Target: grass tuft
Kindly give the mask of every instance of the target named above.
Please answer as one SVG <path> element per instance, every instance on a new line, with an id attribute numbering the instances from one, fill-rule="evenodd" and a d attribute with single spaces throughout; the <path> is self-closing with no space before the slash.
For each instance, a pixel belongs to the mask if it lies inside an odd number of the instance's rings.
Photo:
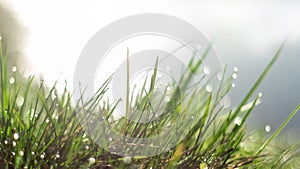
<path id="1" fill-rule="evenodd" d="M 266 139 L 267 134 L 257 131 L 248 134 L 245 130 L 245 122 L 259 101 L 259 93 L 253 102 L 248 103 L 250 98 L 276 61 L 284 45 L 282 45 L 272 59 L 248 93 L 236 109 L 230 108 L 224 108 L 221 101 L 231 89 L 232 77 L 224 77 L 228 69 L 225 68 L 221 79 L 213 91 L 207 91 L 206 87 L 209 82 L 209 77 L 201 72 L 202 66 L 202 59 L 193 58 L 188 65 L 191 72 L 184 71 L 178 86 L 174 83 L 167 87 L 156 88 L 159 82 L 157 74 L 159 62 L 157 57 L 151 76 L 145 78 L 141 89 L 136 92 L 130 93 L 129 81 L 127 77 L 126 116 L 139 121 L 143 118 L 154 119 L 156 114 L 161 117 L 147 123 L 140 123 L 124 118 L 115 118 L 114 113 L 119 102 L 111 103 L 104 98 L 113 77 L 109 78 L 87 103 L 80 100 L 76 103 L 71 103 L 72 96 L 65 87 L 63 94 L 59 94 L 55 85 L 51 87 L 45 86 L 44 81 L 39 81 L 33 77 L 25 78 L 18 70 L 11 71 L 7 66 L 7 53 L 0 41 L 1 90 L 0 97 L 1 101 L 0 110 L 0 168 L 141 168 L 197 168 L 201 169 L 214 168 L 288 168 L 298 164 L 296 160 L 300 159 L 299 143 L 287 148 L 284 143 L 274 145 L 277 136 L 300 108 L 299 104 L 272 136 Z M 133 138 L 149 138 L 157 136 L 174 128 L 179 132 L 171 133 L 158 145 L 152 144 L 146 145 L 153 149 L 162 148 L 168 150 L 153 156 L 119 156 L 117 152 L 107 150 L 113 150 L 112 145 L 118 145 L 129 152 L 146 153 L 137 146 L 139 142 L 132 142 L 133 146 L 126 145 L 121 139 L 104 140 L 101 136 L 97 137 L 108 147 L 101 147 L 94 143 L 94 138 L 90 137 L 85 129 L 85 121 L 76 117 L 83 115 L 77 112 L 82 112 L 89 115 L 89 120 L 103 119 L 104 123 L 111 126 L 114 131 Z M 201 78 L 196 84 L 191 86 L 192 82 L 192 73 L 198 73 Z M 129 52 L 127 58 L 127 76 L 129 75 Z M 203 59 L 208 55 L 208 48 L 202 57 Z M 111 131 L 101 131 L 108 136 Z M 96 127 L 92 132 L 100 132 Z M 176 143 L 172 148 L 167 146 Z M 185 135 L 180 135 L 186 131 Z"/>

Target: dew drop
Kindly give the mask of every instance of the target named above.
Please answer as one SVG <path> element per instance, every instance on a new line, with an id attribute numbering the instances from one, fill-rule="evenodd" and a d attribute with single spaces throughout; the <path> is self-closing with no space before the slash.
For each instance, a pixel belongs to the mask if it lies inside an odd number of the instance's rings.
<path id="1" fill-rule="evenodd" d="M 94 164 L 96 162 L 95 158 L 91 157 L 88 159 L 90 165 Z"/>
<path id="2" fill-rule="evenodd" d="M 272 131 L 271 130 L 271 126 L 270 125 L 266 125 L 265 127 L 265 131 L 268 132 Z"/>
<path id="3" fill-rule="evenodd" d="M 110 141 L 114 140 L 110 137 L 109 140 Z"/>
<path id="4" fill-rule="evenodd" d="M 24 156 L 24 152 L 22 151 L 20 151 L 19 154 L 20 156 Z"/>
<path id="5" fill-rule="evenodd" d="M 18 133 L 14 133 L 13 137 L 14 137 L 15 140 L 18 140 L 19 138 L 19 134 Z"/>
<path id="6" fill-rule="evenodd" d="M 235 124 L 239 126 L 240 126 L 242 122 L 242 118 L 239 116 L 235 118 L 234 123 Z"/>
<path id="7" fill-rule="evenodd" d="M 60 155 L 58 153 L 55 155 L 56 159 L 60 158 Z"/>
<path id="8" fill-rule="evenodd" d="M 43 155 L 42 153 L 40 156 L 41 159 L 44 159 L 45 157 L 44 153 Z"/>
<path id="9" fill-rule="evenodd" d="M 48 119 L 46 119 L 45 122 L 48 123 L 51 121 Z"/>
<path id="10" fill-rule="evenodd" d="M 238 70 L 239 70 L 237 66 L 236 66 L 233 68 L 234 72 L 238 72 Z"/>
<path id="11" fill-rule="evenodd" d="M 13 147 L 15 147 L 16 146 L 16 142 L 14 140 L 12 143 Z"/>
<path id="12" fill-rule="evenodd" d="M 203 70 L 204 74 L 208 75 L 210 72 L 210 68 L 205 66 L 204 66 Z"/>
<path id="13" fill-rule="evenodd" d="M 169 86 L 167 86 L 166 90 L 169 91 L 171 91 L 172 88 Z"/>
<path id="14" fill-rule="evenodd" d="M 10 77 L 9 82 L 10 84 L 14 84 L 15 82 L 15 78 L 14 77 Z"/>
<path id="15" fill-rule="evenodd" d="M 168 96 L 166 96 L 165 99 L 166 102 L 170 102 L 170 97 Z"/>
<path id="16" fill-rule="evenodd" d="M 24 98 L 20 96 L 18 96 L 16 100 L 16 102 L 17 106 L 21 107 L 22 106 L 24 102 Z"/>
<path id="17" fill-rule="evenodd" d="M 16 72 L 17 71 L 17 67 L 15 66 L 12 67 L 12 72 Z"/>
<path id="18" fill-rule="evenodd" d="M 89 148 L 89 146 L 85 146 L 85 149 L 88 150 Z"/>
<path id="19" fill-rule="evenodd" d="M 53 91 L 51 94 L 51 99 L 54 100 L 58 97 L 56 95 Z"/>
<path id="20" fill-rule="evenodd" d="M 58 116 L 57 114 L 55 117 L 55 118 L 57 121 L 59 117 Z"/>
<path id="21" fill-rule="evenodd" d="M 260 98 L 263 96 L 262 92 L 259 92 L 258 94 L 258 98 L 259 96 Z"/>
<path id="22" fill-rule="evenodd" d="M 237 79 L 238 76 L 237 73 L 233 73 L 232 75 L 232 79 Z"/>
<path id="23" fill-rule="evenodd" d="M 212 90 L 212 85 L 208 84 L 207 86 L 206 84 L 206 91 L 210 93 L 211 91 L 212 93 L 213 88 Z"/>
<path id="24" fill-rule="evenodd" d="M 32 155 L 35 155 L 35 152 L 31 152 Z"/>
<path id="25" fill-rule="evenodd" d="M 235 82 L 234 84 L 233 82 L 231 86 L 233 87 L 231 88 L 233 88 L 237 87 L 236 86 Z"/>
<path id="26" fill-rule="evenodd" d="M 7 145 L 8 143 L 7 139 L 6 141 L 5 139 L 4 144 Z"/>
<path id="27" fill-rule="evenodd" d="M 15 156 L 15 152 L 12 152 L 12 155 Z"/>

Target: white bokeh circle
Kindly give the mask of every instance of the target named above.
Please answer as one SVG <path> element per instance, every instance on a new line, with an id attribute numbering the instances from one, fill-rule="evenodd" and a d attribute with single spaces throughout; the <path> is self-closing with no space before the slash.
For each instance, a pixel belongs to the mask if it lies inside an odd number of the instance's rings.
<path id="1" fill-rule="evenodd" d="M 77 63 L 74 76 L 74 98 L 76 101 L 81 100 L 85 102 L 89 100 L 104 81 L 113 73 L 115 73 L 108 92 L 108 98 L 114 102 L 119 99 L 125 100 L 126 83 L 124 78 L 126 75 L 126 66 L 125 62 L 127 58 L 126 52 L 128 47 L 130 52 L 130 77 L 134 78 L 146 72 L 145 70 L 154 68 L 155 58 L 159 58 L 158 70 L 176 83 L 181 92 L 187 92 L 181 89 L 180 82 L 180 72 L 183 68 L 188 70 L 188 62 L 193 57 L 201 58 L 201 56 L 210 45 L 208 39 L 196 28 L 187 22 L 176 17 L 162 14 L 140 14 L 123 18 L 112 23 L 103 28 L 99 31 L 88 41 L 81 54 Z M 106 150 L 121 156 L 153 156 L 169 150 L 178 144 L 186 135 L 191 127 L 189 124 L 193 124 L 190 116 L 185 117 L 181 116 L 175 117 L 176 122 L 163 132 L 158 135 L 149 138 L 129 137 L 113 129 L 109 123 L 103 119 L 95 118 L 91 118 L 87 111 L 78 109 L 78 115 L 89 136 L 93 141 Z M 221 64 L 215 51 L 212 47 L 203 63 L 207 71 L 211 73 L 215 73 L 222 70 Z M 123 116 L 125 107 L 123 101 L 115 111 L 119 111 L 119 116 Z M 154 119 L 144 119 L 136 122 L 145 123 L 150 122 Z M 177 97 L 181 103 L 182 99 L 181 94 Z M 192 81 L 197 82 L 197 74 Z"/>

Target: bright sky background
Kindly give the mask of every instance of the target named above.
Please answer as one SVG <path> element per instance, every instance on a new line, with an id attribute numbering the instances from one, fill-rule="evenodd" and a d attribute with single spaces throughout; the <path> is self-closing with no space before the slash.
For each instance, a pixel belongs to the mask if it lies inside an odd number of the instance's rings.
<path id="1" fill-rule="evenodd" d="M 128 0 L 124 1 L 118 0 L 103 1 L 93 0 L 88 1 L 86 0 L 56 0 L 46 1 L 28 0 L 24 1 L 16 0 L 12 0 L 10 4 L 15 10 L 29 31 L 26 49 L 26 55 L 31 64 L 30 68 L 31 73 L 42 74 L 48 83 L 52 83 L 58 79 L 72 81 L 76 62 L 82 49 L 91 36 L 100 29 L 110 23 L 120 18 L 134 14 L 145 13 L 149 12 L 169 14 L 184 19 L 197 27 L 210 39 L 225 39 L 228 41 L 237 41 L 258 52 L 265 50 L 270 46 L 274 46 L 280 42 L 291 28 L 295 26 L 300 15 L 300 3 L 285 1 L 280 2 L 268 1 L 250 1 L 246 2 L 226 1 L 168 0 L 153 0 L 149 1 L 141 0 Z M 73 87 L 70 82 L 69 87 Z"/>

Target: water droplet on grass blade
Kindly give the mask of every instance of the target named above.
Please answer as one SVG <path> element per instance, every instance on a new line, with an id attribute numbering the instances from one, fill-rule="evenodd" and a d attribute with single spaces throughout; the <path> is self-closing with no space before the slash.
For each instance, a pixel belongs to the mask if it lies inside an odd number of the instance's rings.
<path id="1" fill-rule="evenodd" d="M 231 86 L 233 87 L 231 88 L 233 88 L 237 87 L 236 86 L 235 82 L 234 84 L 233 82 Z"/>
<path id="2" fill-rule="evenodd" d="M 242 122 L 242 118 L 239 116 L 235 118 L 234 123 L 235 124 L 239 126 L 240 126 Z"/>
<path id="3" fill-rule="evenodd" d="M 211 91 L 212 93 L 213 88 L 212 90 L 212 85 L 208 84 L 207 86 L 206 84 L 206 91 L 210 93 Z"/>
<path id="4" fill-rule="evenodd" d="M 15 66 L 12 67 L 12 72 L 16 72 L 17 71 L 17 67 Z"/>
<path id="5" fill-rule="evenodd" d="M 14 84 L 15 82 L 15 78 L 14 77 L 10 77 L 9 82 L 10 84 Z"/>
<path id="6" fill-rule="evenodd" d="M 272 131 L 271 130 L 271 126 L 270 125 L 266 125 L 265 127 L 265 131 L 268 132 Z"/>
<path id="7" fill-rule="evenodd" d="M 93 165 L 96 161 L 95 158 L 91 157 L 87 160 L 89 161 L 89 165 Z"/>
<path id="8" fill-rule="evenodd" d="M 24 102 L 24 98 L 20 96 L 18 96 L 16 100 L 16 102 L 17 106 L 21 107 L 22 106 Z"/>
<path id="9" fill-rule="evenodd" d="M 232 79 L 237 79 L 238 76 L 237 73 L 233 73 L 232 75 Z"/>
<path id="10" fill-rule="evenodd" d="M 54 91 L 53 93 L 52 91 L 51 95 L 51 99 L 54 101 L 57 97 Z"/>
<path id="11" fill-rule="evenodd" d="M 204 66 L 203 70 L 204 74 L 208 75 L 210 72 L 210 68 L 205 66 Z"/>
<path id="12" fill-rule="evenodd" d="M 237 66 L 236 66 L 233 68 L 234 72 L 238 72 L 238 70 L 239 70 Z"/>
<path id="13" fill-rule="evenodd" d="M 14 137 L 15 140 L 18 140 L 19 138 L 19 134 L 18 133 L 14 133 L 13 137 Z"/>

